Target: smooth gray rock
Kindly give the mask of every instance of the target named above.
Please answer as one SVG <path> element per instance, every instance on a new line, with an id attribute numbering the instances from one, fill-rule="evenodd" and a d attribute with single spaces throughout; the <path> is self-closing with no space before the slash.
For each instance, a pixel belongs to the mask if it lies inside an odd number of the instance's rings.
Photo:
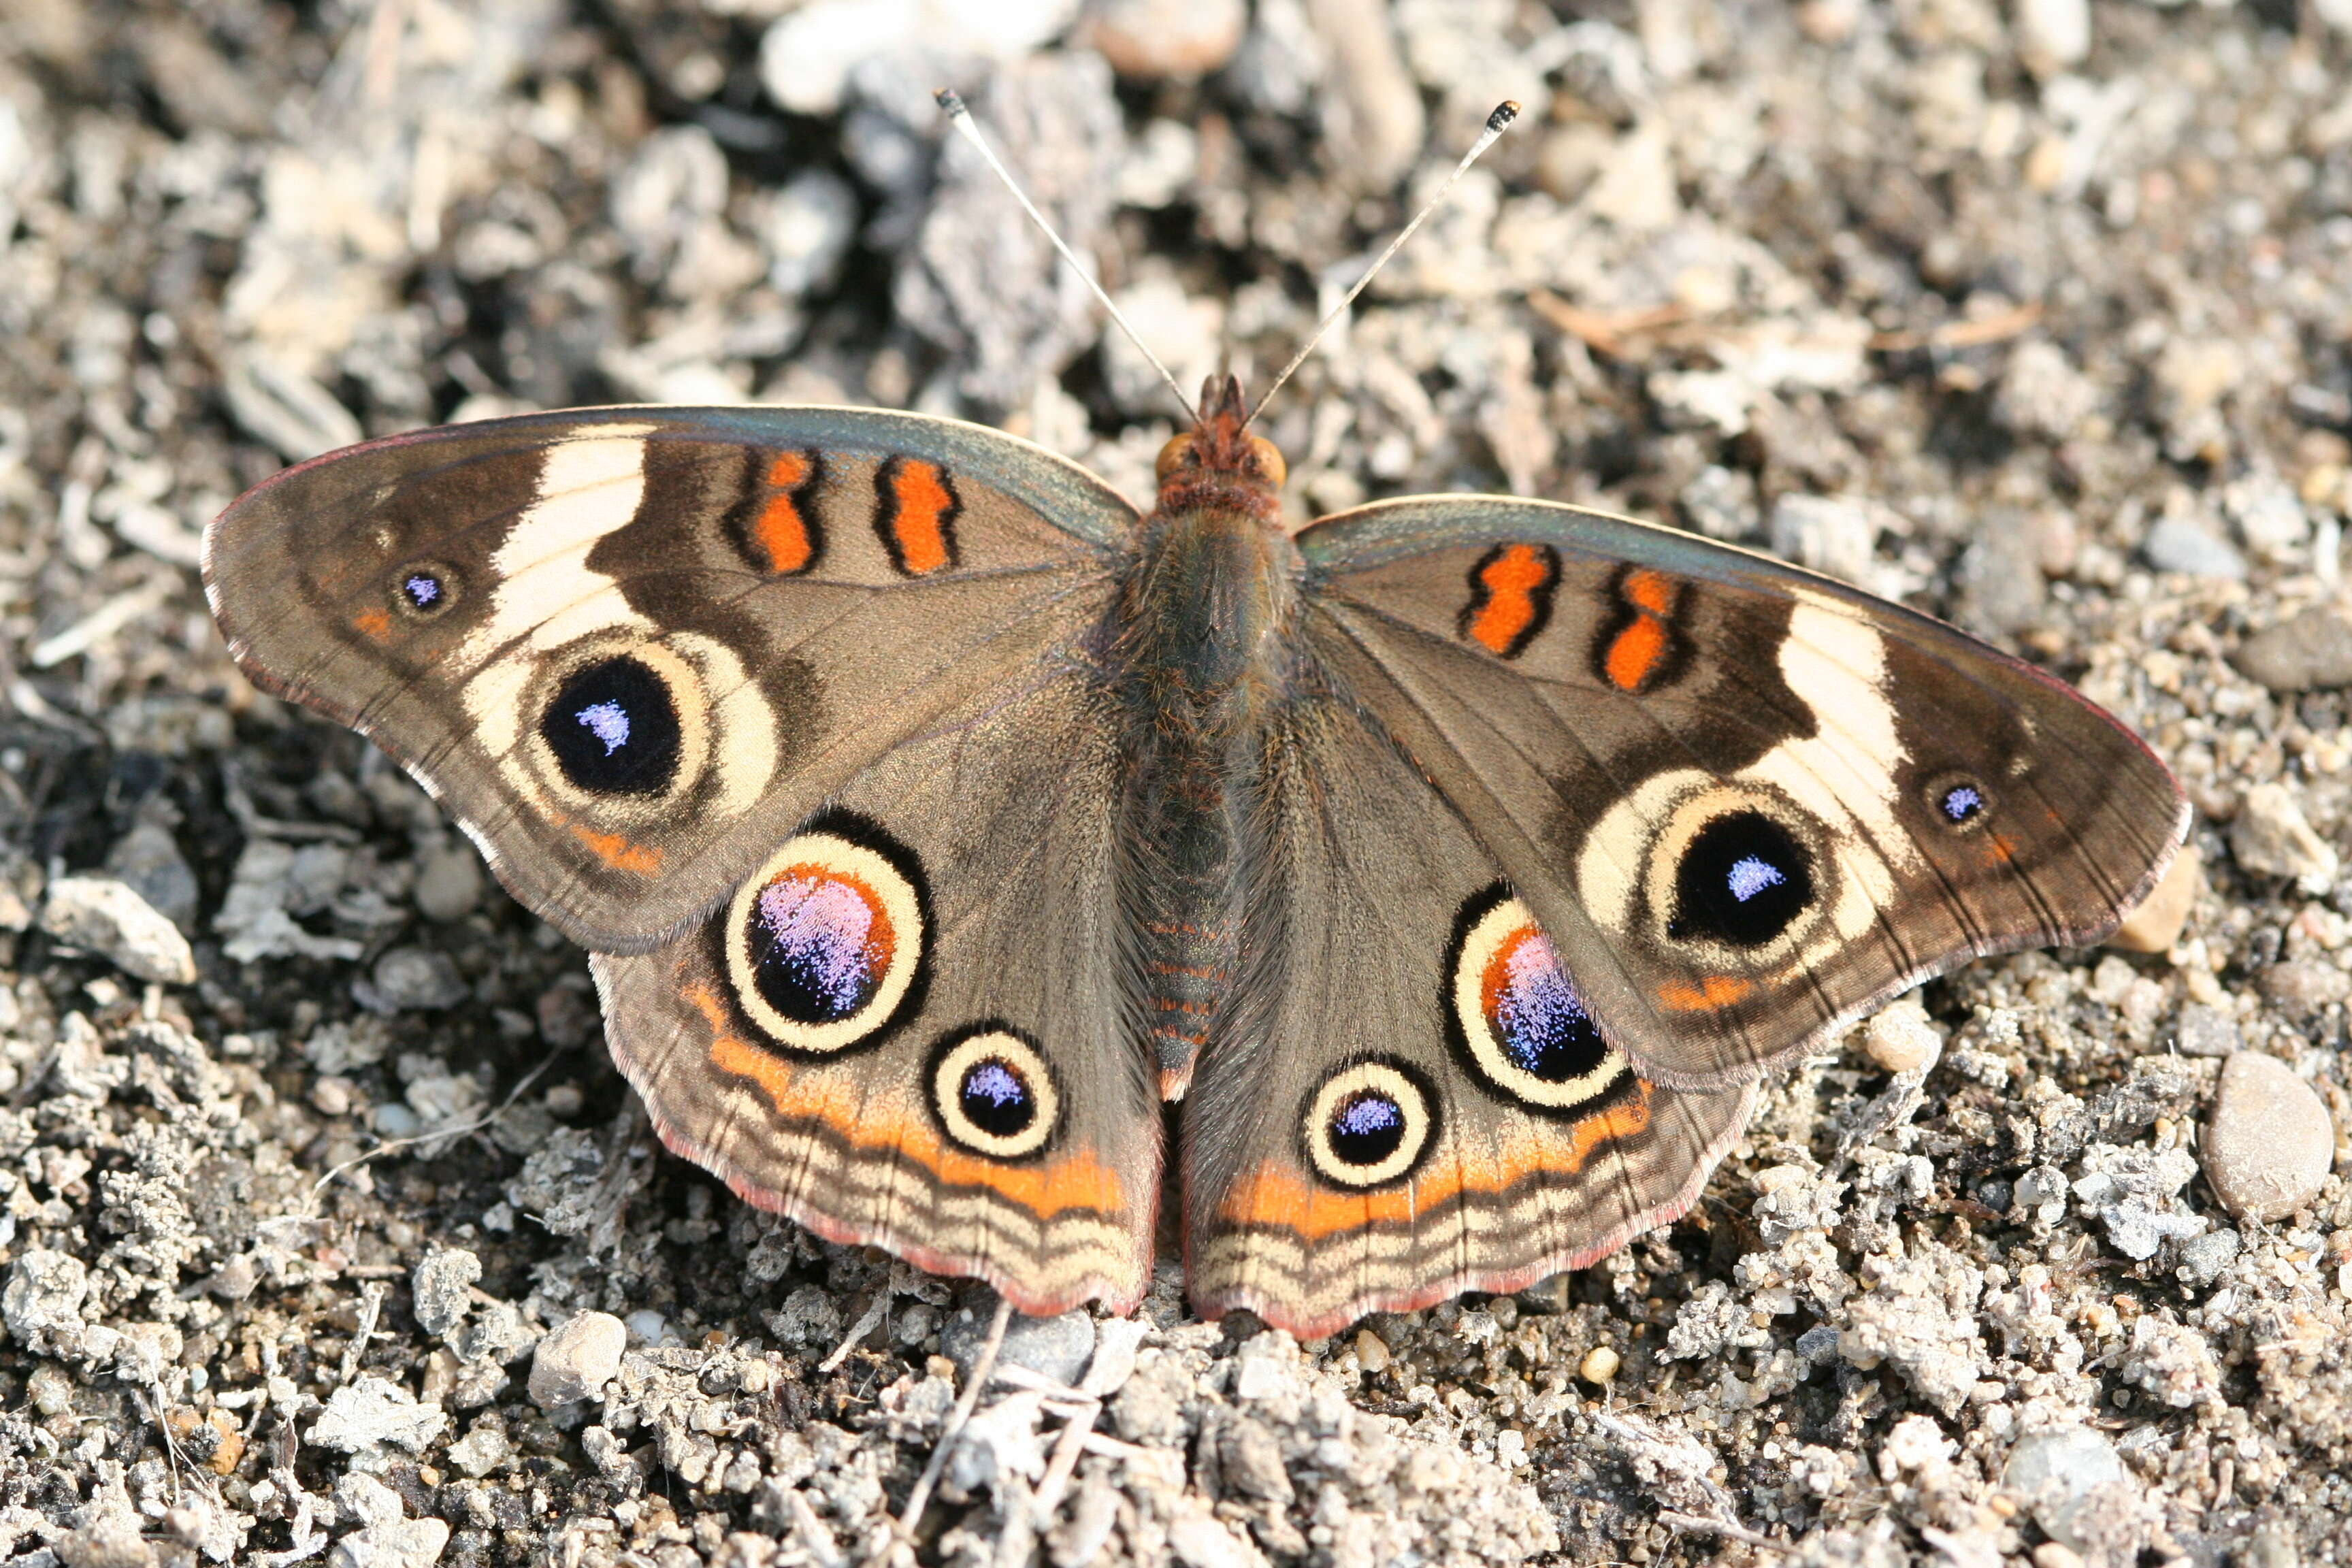
<path id="1" fill-rule="evenodd" d="M 1095 1348 L 1096 1328 L 1092 1318 L 1082 1310 L 1049 1318 L 1034 1318 L 1016 1314 L 1011 1320 L 997 1364 L 1017 1366 L 1073 1386 L 1084 1373 Z M 988 1331 L 989 1314 L 977 1310 L 951 1320 L 941 1332 L 941 1352 L 955 1363 L 961 1374 L 969 1376 Z"/>
<path id="2" fill-rule="evenodd" d="M 2243 558 L 2231 544 L 2187 518 L 2166 517 L 2151 526 L 2142 550 L 2149 564 L 2160 571 L 2210 578 L 2242 580 L 2248 571 Z"/>
<path id="3" fill-rule="evenodd" d="M 2352 619 L 2339 606 L 2321 605 L 2266 629 L 2247 639 L 2231 657 L 2231 661 L 2242 674 L 2273 691 L 2284 693 L 2352 685 Z"/>
<path id="4" fill-rule="evenodd" d="M 2201 1150 L 2207 1177 L 2224 1207 L 2236 1218 L 2264 1221 L 2283 1218 L 2312 1201 L 2327 1173 L 2334 1157 L 2335 1135 L 2327 1109 L 2314 1089 L 2280 1059 L 2257 1052 L 2241 1051 L 2224 1063 Z"/>

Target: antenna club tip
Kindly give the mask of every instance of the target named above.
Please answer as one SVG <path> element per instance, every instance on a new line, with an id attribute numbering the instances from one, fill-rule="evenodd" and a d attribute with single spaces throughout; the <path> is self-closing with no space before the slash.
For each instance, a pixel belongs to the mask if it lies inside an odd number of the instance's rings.
<path id="1" fill-rule="evenodd" d="M 1507 100 L 1496 106 L 1485 121 L 1488 132 L 1500 133 L 1517 120 L 1522 111 L 1522 106 L 1518 101 Z"/>
<path id="2" fill-rule="evenodd" d="M 960 118 L 967 112 L 966 107 L 959 93 L 953 88 L 942 88 L 935 91 L 933 97 L 942 112 L 951 119 Z"/>

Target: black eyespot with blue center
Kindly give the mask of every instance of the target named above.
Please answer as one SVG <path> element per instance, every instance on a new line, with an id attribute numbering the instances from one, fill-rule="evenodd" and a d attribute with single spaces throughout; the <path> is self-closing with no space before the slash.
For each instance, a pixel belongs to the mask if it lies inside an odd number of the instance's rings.
<path id="1" fill-rule="evenodd" d="M 1409 1176 L 1433 1145 L 1435 1125 L 1435 1098 L 1419 1072 L 1391 1060 L 1350 1063 L 1328 1077 L 1308 1095 L 1301 1114 L 1301 1140 L 1307 1163 L 1327 1183 L 1358 1190 L 1394 1184 Z"/>
<path id="2" fill-rule="evenodd" d="M 1035 1041 L 1000 1021 L 992 1020 L 951 1034 L 934 1047 L 929 1076 L 933 1110 L 949 1140 L 967 1152 L 1000 1160 L 1016 1160 L 1036 1153 L 1049 1142 L 1059 1118 L 1059 1095 L 1050 1068 Z"/>
<path id="3" fill-rule="evenodd" d="M 1990 794 L 1978 779 L 1965 774 L 1944 774 L 1930 784 L 1925 793 L 1931 816 L 1948 830 L 1962 833 L 1979 826 L 1990 816 L 1993 805 Z"/>
<path id="4" fill-rule="evenodd" d="M 663 679 L 645 663 L 628 655 L 614 655 L 586 664 L 565 678 L 540 720 L 541 735 L 566 778 L 576 787 L 592 794 L 648 796 L 667 794 L 678 773 L 681 751 L 681 722 L 676 699 Z"/>
<path id="5" fill-rule="evenodd" d="M 460 598 L 459 578 L 454 571 L 440 563 L 426 561 L 412 563 L 398 569 L 392 576 L 392 597 L 396 607 L 405 616 L 413 619 L 430 620 L 446 614 Z"/>
<path id="6" fill-rule="evenodd" d="M 1680 941 L 1710 941 L 1739 947 L 1759 947 L 1779 938 L 1813 903 L 1815 893 L 1808 855 L 1786 827 L 1759 810 L 1731 812 L 1706 823 L 1691 837 L 1675 873 L 1675 907 L 1666 927 L 1669 936 Z"/>

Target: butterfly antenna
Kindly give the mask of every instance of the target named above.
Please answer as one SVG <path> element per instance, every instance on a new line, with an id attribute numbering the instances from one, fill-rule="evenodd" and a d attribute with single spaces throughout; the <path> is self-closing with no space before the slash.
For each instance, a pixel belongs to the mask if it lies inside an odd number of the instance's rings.
<path id="1" fill-rule="evenodd" d="M 1116 325 L 1137 348 L 1174 394 L 1187 423 L 1199 417 L 1193 405 L 1177 381 L 1068 245 L 1030 199 L 982 135 L 960 94 L 949 88 L 936 91 L 934 98 L 954 129 L 971 144 L 1018 202 L 1031 220 L 1099 301 Z"/>
<path id="2" fill-rule="evenodd" d="M 1313 352 L 1332 326 L 1348 313 L 1356 299 L 1440 205 L 1455 184 L 1498 139 L 1522 111 L 1519 102 L 1506 100 L 1489 114 L 1481 135 L 1431 197 L 1357 280 L 1339 304 L 1322 319 L 1310 337 L 1272 382 L 1242 425 L 1244 430 Z"/>

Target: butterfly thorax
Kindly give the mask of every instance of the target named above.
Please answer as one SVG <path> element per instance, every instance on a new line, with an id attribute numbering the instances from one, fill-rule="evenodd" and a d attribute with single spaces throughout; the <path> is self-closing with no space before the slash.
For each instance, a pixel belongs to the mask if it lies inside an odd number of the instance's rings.
<path id="1" fill-rule="evenodd" d="M 1266 713 L 1287 687 L 1288 630 L 1296 607 L 1301 562 L 1279 520 L 1282 460 L 1271 445 L 1246 433 L 1236 380 L 1212 378 L 1195 431 L 1171 442 L 1160 457 L 1159 501 L 1146 521 L 1118 600 L 1115 673 L 1128 709 L 1128 899 L 1145 939 L 1146 984 L 1164 1093 L 1180 1096 L 1230 978 L 1235 895 L 1229 805 L 1252 767 Z"/>

